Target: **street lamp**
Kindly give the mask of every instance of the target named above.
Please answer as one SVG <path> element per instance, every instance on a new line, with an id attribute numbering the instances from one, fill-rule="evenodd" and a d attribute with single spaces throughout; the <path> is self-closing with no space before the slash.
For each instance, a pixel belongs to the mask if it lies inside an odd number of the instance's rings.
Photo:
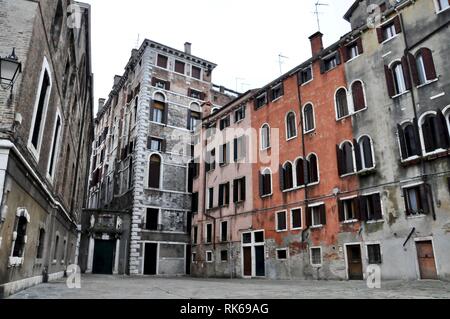
<path id="1" fill-rule="evenodd" d="M 21 64 L 18 59 L 15 53 L 15 47 L 10 55 L 4 58 L 0 57 L 0 85 L 4 90 L 11 89 L 12 90 L 14 83 L 16 80 L 19 73 L 21 73 Z"/>

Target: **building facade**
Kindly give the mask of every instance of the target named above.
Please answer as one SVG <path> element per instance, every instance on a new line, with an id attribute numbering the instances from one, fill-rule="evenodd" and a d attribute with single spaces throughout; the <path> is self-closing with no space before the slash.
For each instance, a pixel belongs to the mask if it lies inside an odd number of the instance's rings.
<path id="1" fill-rule="evenodd" d="M 184 275 L 190 272 L 190 237 L 191 223 L 192 163 L 193 133 L 203 117 L 235 97 L 236 93 L 211 84 L 212 72 L 216 65 L 191 54 L 191 44 L 186 42 L 184 52 L 146 39 L 138 50 L 134 50 L 122 76 L 115 76 L 113 89 L 105 103 L 101 101 L 96 120 L 96 131 L 91 164 L 91 177 L 88 209 L 82 236 L 83 254 L 82 269 L 87 272 L 108 273 L 124 273 L 134 275 Z M 106 267 L 102 266 L 104 259 L 108 261 Z"/>
<path id="2" fill-rule="evenodd" d="M 345 16 L 353 30 L 325 49 L 320 32 L 310 36 L 313 57 L 264 87 L 253 92 L 246 99 L 251 102 L 251 121 L 240 124 L 244 130 L 250 128 L 257 133 L 249 142 L 250 149 L 257 145 L 251 174 L 253 199 L 244 215 L 248 216 L 242 229 L 232 231 L 234 257 L 241 265 L 225 269 L 226 259 L 221 257 L 221 237 L 214 231 L 235 207 L 225 205 L 215 196 L 237 173 L 221 171 L 237 169 L 236 164 L 207 173 L 204 185 L 198 185 L 198 198 L 205 202 L 194 219 L 193 233 L 203 234 L 193 239 L 198 252 L 194 252 L 193 259 L 199 275 L 229 276 L 229 269 L 238 277 L 261 277 L 277 279 L 301 278 L 310 279 L 364 279 L 371 273 L 380 274 L 382 279 L 449 279 L 448 233 L 449 215 L 449 174 L 448 163 L 450 110 L 448 98 L 447 58 L 449 49 L 447 44 L 450 7 L 449 1 L 355 1 Z M 211 157 L 220 158 L 219 152 L 212 154 L 207 146 L 197 154 L 206 152 L 205 161 Z M 199 170 L 211 170 L 210 165 L 206 164 Z M 205 129 L 210 125 L 208 117 L 204 122 Z M 233 219 L 240 215 L 240 211 L 234 211 Z"/>
<path id="3" fill-rule="evenodd" d="M 69 1 L 48 1 L 2 0 L 0 22 L 1 32 L 0 56 L 9 55 L 13 48 L 22 68 L 11 91 L 0 89 L 0 244 L 0 296 L 7 296 L 19 290 L 46 280 L 62 277 L 70 264 L 76 264 L 78 251 L 78 230 L 82 209 L 85 205 L 88 162 L 93 131 L 91 54 L 90 49 L 90 5 Z"/>

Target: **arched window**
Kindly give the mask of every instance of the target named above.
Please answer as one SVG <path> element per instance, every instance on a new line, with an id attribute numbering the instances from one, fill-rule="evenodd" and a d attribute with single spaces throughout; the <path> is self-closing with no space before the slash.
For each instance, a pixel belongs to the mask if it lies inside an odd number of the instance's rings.
<path id="1" fill-rule="evenodd" d="M 260 132 L 261 146 L 261 150 L 264 150 L 270 148 L 270 128 L 268 124 L 265 124 L 261 127 Z"/>
<path id="2" fill-rule="evenodd" d="M 307 181 L 308 179 L 308 184 L 312 184 L 320 182 L 319 181 L 318 158 L 315 154 L 310 154 L 307 159 L 308 176 Z"/>
<path id="3" fill-rule="evenodd" d="M 335 99 L 337 119 L 340 119 L 344 117 L 349 115 L 348 103 L 347 96 L 347 90 L 344 88 L 340 88 L 336 93 Z"/>
<path id="4" fill-rule="evenodd" d="M 267 169 L 263 170 L 259 177 L 260 183 L 259 182 L 260 190 L 260 195 L 261 197 L 268 196 L 272 194 L 272 174 L 270 170 L 271 169 L 265 168 Z"/>
<path id="5" fill-rule="evenodd" d="M 375 167 L 375 163 L 372 148 L 372 141 L 370 137 L 366 135 L 359 138 L 357 149 L 358 151 L 356 155 L 358 157 L 359 154 L 359 160 L 357 160 L 357 162 L 358 170 L 363 169 L 371 169 Z"/>
<path id="6" fill-rule="evenodd" d="M 431 50 L 427 48 L 422 48 L 416 53 L 415 60 L 415 65 L 411 62 L 413 68 L 412 71 L 416 86 L 417 85 L 424 84 L 437 78 L 437 76 L 433 59 Z"/>
<path id="7" fill-rule="evenodd" d="M 151 121 L 157 123 L 163 124 L 167 124 L 167 114 L 168 112 L 165 97 L 163 94 L 158 92 L 154 96 L 152 105 L 151 110 Z"/>
<path id="8" fill-rule="evenodd" d="M 312 132 L 315 128 L 314 110 L 313 105 L 309 103 L 310 104 L 305 105 L 303 109 L 303 110 L 304 132 L 307 133 Z"/>
<path id="9" fill-rule="evenodd" d="M 286 133 L 287 139 L 291 139 L 297 136 L 297 129 L 296 120 L 296 116 L 294 112 L 290 112 L 286 117 Z"/>
<path id="10" fill-rule="evenodd" d="M 420 121 L 421 136 L 425 153 L 430 153 L 437 150 L 441 149 L 445 149 L 449 148 L 450 143 L 449 138 L 446 120 L 444 116 L 440 110 L 435 114 L 428 114 L 422 117 Z"/>
<path id="11" fill-rule="evenodd" d="M 294 188 L 293 171 L 292 163 L 288 162 L 282 167 L 282 169 L 280 173 L 280 186 L 283 191 L 288 190 Z"/>
<path id="12" fill-rule="evenodd" d="M 13 246 L 13 252 L 12 257 L 19 257 L 19 258 L 23 257 L 24 253 L 25 246 L 26 240 L 25 241 L 28 221 L 26 217 L 22 215 L 23 216 L 17 216 L 16 223 L 16 230 L 15 228 L 16 237 Z"/>
<path id="13" fill-rule="evenodd" d="M 391 69 L 393 74 L 395 92 L 396 94 L 400 94 L 406 92 L 407 90 L 404 72 L 403 67 L 401 62 L 397 62 L 393 64 Z"/>
<path id="14" fill-rule="evenodd" d="M 365 98 L 363 85 L 361 81 L 355 81 L 352 85 L 351 87 L 354 109 L 355 112 L 362 110 L 366 108 L 366 103 Z"/>
<path id="15" fill-rule="evenodd" d="M 161 171 L 161 158 L 158 154 L 154 154 L 150 157 L 149 166 L 149 177 L 148 184 L 150 188 L 160 189 Z"/>
<path id="16" fill-rule="evenodd" d="M 337 146 L 338 164 L 339 176 L 340 174 L 340 176 L 356 172 L 355 171 L 353 147 L 353 146 L 351 142 L 345 141 L 341 146 Z"/>
<path id="17" fill-rule="evenodd" d="M 296 186 L 299 187 L 305 185 L 305 177 L 304 164 L 304 160 L 301 158 L 299 158 L 296 162 L 295 164 L 296 168 Z"/>
<path id="18" fill-rule="evenodd" d="M 419 137 L 417 133 L 413 123 L 409 122 L 403 125 L 398 125 L 398 133 L 402 159 L 405 160 L 414 156 L 418 156 L 421 154 Z"/>

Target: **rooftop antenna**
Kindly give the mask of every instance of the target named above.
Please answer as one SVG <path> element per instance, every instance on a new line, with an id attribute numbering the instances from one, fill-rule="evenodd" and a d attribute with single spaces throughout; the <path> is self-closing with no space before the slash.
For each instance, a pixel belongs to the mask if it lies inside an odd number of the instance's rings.
<path id="1" fill-rule="evenodd" d="M 288 59 L 288 57 L 284 56 L 281 53 L 278 55 L 279 61 L 280 74 L 283 74 L 282 69 L 283 59 Z"/>
<path id="2" fill-rule="evenodd" d="M 138 35 L 135 47 L 137 50 L 139 47 L 140 35 L 138 32 Z"/>
<path id="3" fill-rule="evenodd" d="M 318 9 L 320 5 L 321 6 L 329 6 L 329 4 L 325 3 L 321 3 L 320 0 L 318 0 L 315 4 L 315 8 L 314 15 L 316 15 L 317 23 L 318 27 L 318 31 L 322 31 L 320 29 L 320 20 L 319 15 L 323 13 L 321 11 L 320 13 Z"/>

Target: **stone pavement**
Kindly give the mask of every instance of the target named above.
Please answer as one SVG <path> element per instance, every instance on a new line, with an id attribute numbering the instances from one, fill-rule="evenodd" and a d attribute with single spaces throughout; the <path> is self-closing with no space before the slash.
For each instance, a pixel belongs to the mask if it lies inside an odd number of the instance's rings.
<path id="1" fill-rule="evenodd" d="M 20 292 L 10 297 L 16 299 L 171 299 L 312 299 L 320 299 L 337 298 L 341 299 L 354 298 L 360 299 L 401 298 L 450 298 L 450 283 L 438 281 L 383 281 L 381 289 L 368 289 L 364 281 L 297 281 L 242 280 L 179 278 L 136 277 L 118 276 L 83 275 L 81 282 L 81 289 L 68 289 L 64 280 L 39 285 Z"/>

